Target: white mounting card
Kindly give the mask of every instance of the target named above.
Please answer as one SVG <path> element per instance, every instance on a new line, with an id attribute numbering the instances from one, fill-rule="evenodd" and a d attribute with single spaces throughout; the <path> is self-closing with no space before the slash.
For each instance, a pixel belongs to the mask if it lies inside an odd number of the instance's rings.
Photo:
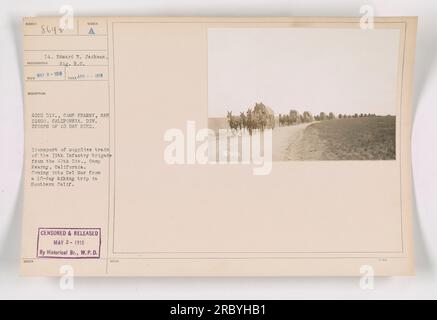
<path id="1" fill-rule="evenodd" d="M 23 18 L 23 54 L 25 118 L 25 174 L 21 271 L 23 275 L 56 276 L 70 268 L 78 276 L 265 276 L 358 275 L 369 271 L 380 276 L 413 275 L 411 147 L 412 86 L 417 17 L 381 17 L 365 23 L 354 17 L 231 17 L 76 17 L 72 19 L 53 17 Z"/>

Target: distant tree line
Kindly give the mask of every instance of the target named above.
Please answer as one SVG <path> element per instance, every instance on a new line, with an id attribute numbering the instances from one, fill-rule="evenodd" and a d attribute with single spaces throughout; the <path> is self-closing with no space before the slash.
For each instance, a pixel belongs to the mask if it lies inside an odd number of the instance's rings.
<path id="1" fill-rule="evenodd" d="M 372 117 L 376 117 L 377 115 L 375 114 L 367 113 L 359 113 L 361 114 L 356 113 L 352 115 L 344 114 L 339 114 L 338 117 L 339 119 L 354 118 Z"/>

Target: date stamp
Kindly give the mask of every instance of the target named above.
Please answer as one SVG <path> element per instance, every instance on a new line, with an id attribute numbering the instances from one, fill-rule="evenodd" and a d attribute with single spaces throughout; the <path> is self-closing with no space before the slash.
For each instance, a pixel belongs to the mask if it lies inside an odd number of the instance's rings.
<path id="1" fill-rule="evenodd" d="M 37 251 L 37 258 L 56 259 L 100 259 L 101 239 L 101 228 L 38 228 Z"/>

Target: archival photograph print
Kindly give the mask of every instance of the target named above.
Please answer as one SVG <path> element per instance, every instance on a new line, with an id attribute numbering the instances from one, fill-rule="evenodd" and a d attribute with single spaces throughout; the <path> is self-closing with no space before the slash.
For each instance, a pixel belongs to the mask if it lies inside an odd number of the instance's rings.
<path id="1" fill-rule="evenodd" d="M 245 134 L 251 136 L 269 129 L 272 133 L 272 161 L 312 160 L 396 160 L 396 118 L 398 110 L 398 89 L 400 34 L 399 29 L 381 29 L 363 30 L 356 28 L 271 28 L 209 28 L 208 33 L 208 127 L 216 133 L 221 129 L 227 129 L 230 134 L 229 139 L 236 139 Z"/>

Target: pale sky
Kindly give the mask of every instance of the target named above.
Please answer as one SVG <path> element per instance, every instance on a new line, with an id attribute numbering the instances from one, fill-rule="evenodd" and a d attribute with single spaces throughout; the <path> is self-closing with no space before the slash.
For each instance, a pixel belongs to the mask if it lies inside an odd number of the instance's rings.
<path id="1" fill-rule="evenodd" d="M 273 109 L 276 113 L 288 113 L 290 109 L 296 109 L 302 112 L 307 110 L 316 115 L 322 111 L 346 114 L 363 113 L 374 113 L 383 115 L 396 113 L 396 91 L 398 68 L 400 31 L 395 29 L 362 30 L 358 29 L 284 28 L 210 28 L 208 32 L 208 117 L 225 117 L 227 110 L 232 110 L 235 114 L 254 106 L 255 102 L 262 102 Z"/>

